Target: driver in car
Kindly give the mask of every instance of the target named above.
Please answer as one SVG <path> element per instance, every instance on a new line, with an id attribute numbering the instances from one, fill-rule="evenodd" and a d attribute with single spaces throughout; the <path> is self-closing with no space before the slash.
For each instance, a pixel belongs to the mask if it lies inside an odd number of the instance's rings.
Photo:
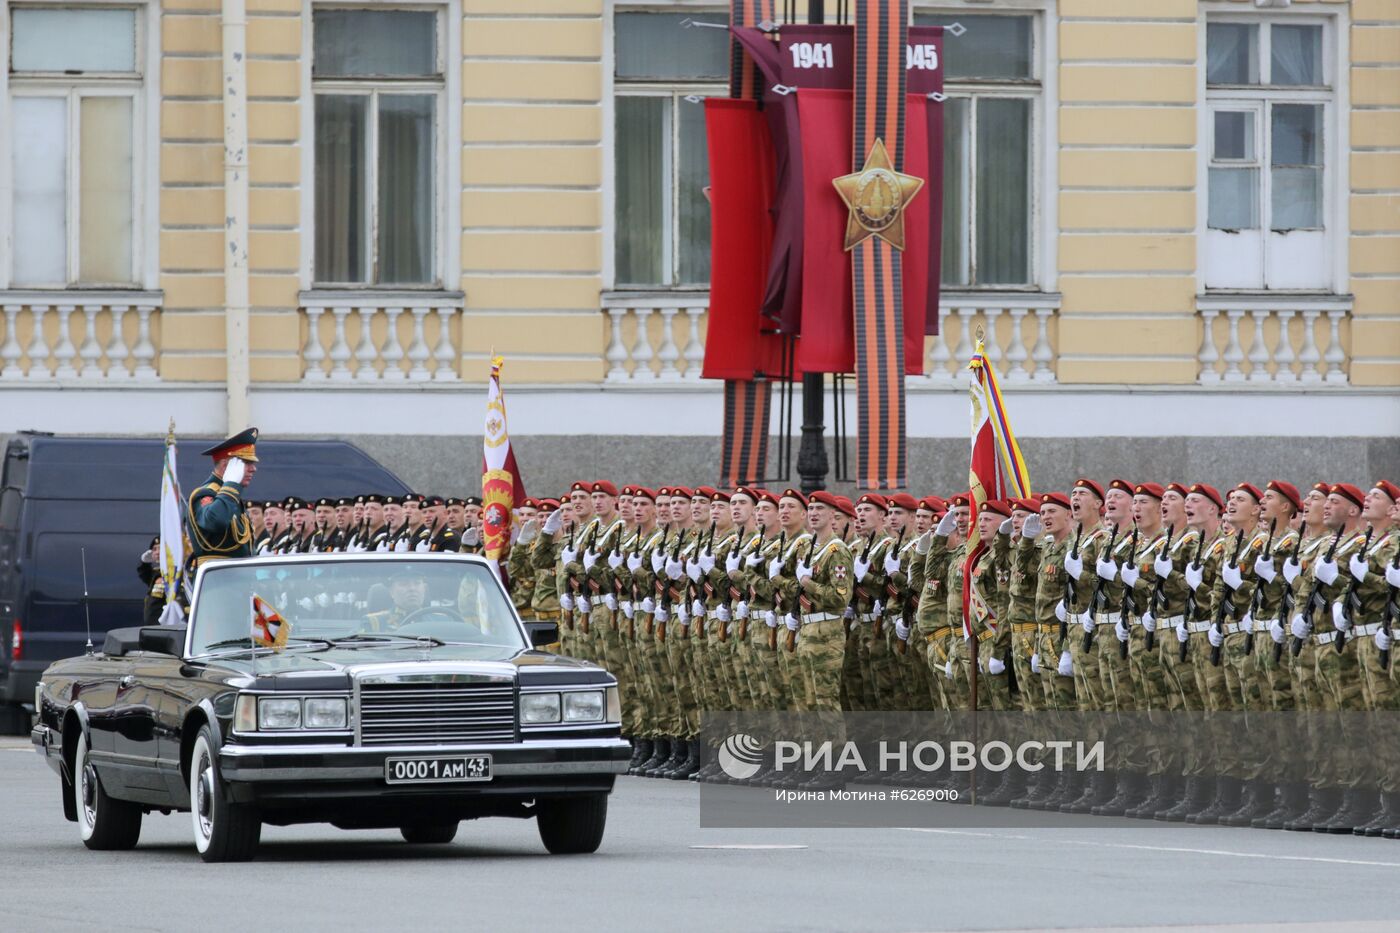
<path id="1" fill-rule="evenodd" d="M 388 595 L 392 602 L 392 608 L 368 613 L 366 617 L 366 631 L 375 633 L 391 631 L 399 626 L 407 618 L 427 606 L 428 582 L 421 571 L 411 567 L 406 567 L 394 572 L 387 584 Z"/>

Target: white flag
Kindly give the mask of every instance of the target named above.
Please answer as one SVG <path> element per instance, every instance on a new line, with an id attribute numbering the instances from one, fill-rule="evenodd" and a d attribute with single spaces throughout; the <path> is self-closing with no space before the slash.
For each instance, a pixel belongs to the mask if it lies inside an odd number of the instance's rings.
<path id="1" fill-rule="evenodd" d="M 176 446 L 172 435 L 167 440 L 163 471 L 160 507 L 160 566 L 165 585 L 166 606 L 161 616 L 162 624 L 178 624 L 183 622 L 183 612 L 176 600 L 183 578 L 185 551 L 184 531 L 182 517 L 182 495 L 178 480 Z"/>

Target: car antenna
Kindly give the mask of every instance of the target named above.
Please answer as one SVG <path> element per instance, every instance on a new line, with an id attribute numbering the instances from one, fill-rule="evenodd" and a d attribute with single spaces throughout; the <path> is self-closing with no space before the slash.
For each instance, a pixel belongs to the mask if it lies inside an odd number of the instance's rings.
<path id="1" fill-rule="evenodd" d="M 85 617 L 87 639 L 85 648 L 85 652 L 88 656 L 94 653 L 94 648 L 91 636 L 91 629 L 89 599 L 85 553 L 85 546 L 80 551 L 83 582 L 83 602 Z"/>

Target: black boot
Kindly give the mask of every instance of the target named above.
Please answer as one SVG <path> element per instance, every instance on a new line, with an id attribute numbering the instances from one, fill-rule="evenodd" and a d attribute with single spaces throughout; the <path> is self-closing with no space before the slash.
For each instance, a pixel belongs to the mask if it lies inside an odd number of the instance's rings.
<path id="1" fill-rule="evenodd" d="M 1157 811 L 1154 815 L 1154 820 L 1169 822 L 1184 822 L 1189 814 L 1205 809 L 1213 797 L 1214 785 L 1212 780 L 1192 776 L 1188 778 L 1179 795 L 1177 802 L 1166 810 Z"/>
<path id="2" fill-rule="evenodd" d="M 1097 771 L 1087 775 L 1078 775 L 1077 792 L 1069 794 L 1059 807 L 1059 811 L 1066 813 L 1088 814 L 1092 808 L 1094 800 L 1105 783 L 1107 776 L 1106 772 Z"/>
<path id="3" fill-rule="evenodd" d="M 1026 791 L 1026 772 L 1018 768 L 1012 768 L 1004 772 L 1004 779 L 994 792 L 979 796 L 979 803 L 986 806 L 999 807 L 1008 807 L 1014 799 L 1022 798 Z"/>
<path id="4" fill-rule="evenodd" d="M 1380 811 L 1373 819 L 1362 825 L 1355 827 L 1353 831 L 1355 835 L 1374 837 L 1380 837 L 1386 829 L 1400 826 L 1400 793 L 1383 792 L 1380 796 Z"/>
<path id="5" fill-rule="evenodd" d="M 669 737 L 659 737 L 654 740 L 651 756 L 646 760 L 637 766 L 636 773 L 646 777 L 655 777 L 654 771 L 669 758 L 671 751 Z"/>
<path id="6" fill-rule="evenodd" d="M 1343 804 L 1332 818 L 1323 825 L 1314 827 L 1314 831 L 1332 834 L 1352 834 L 1356 827 L 1365 825 L 1375 818 L 1380 810 L 1380 801 L 1375 788 L 1363 787 L 1364 788 L 1349 789 L 1345 795 Z"/>
<path id="7" fill-rule="evenodd" d="M 670 754 L 656 769 L 655 776 L 659 778 L 668 778 L 673 771 L 683 762 L 688 753 L 688 744 L 685 739 L 678 737 L 672 737 L 670 744 Z"/>
<path id="8" fill-rule="evenodd" d="M 701 743 L 697 740 L 690 740 L 685 743 L 686 754 L 684 758 L 677 767 L 665 775 L 672 780 L 685 780 L 700 769 Z"/>
<path id="9" fill-rule="evenodd" d="M 640 739 L 634 740 L 633 747 L 633 753 L 629 763 L 628 774 L 636 774 L 639 766 L 651 756 L 653 744 L 652 739 Z"/>
<path id="10" fill-rule="evenodd" d="M 1146 775 L 1141 772 L 1130 771 L 1119 774 L 1114 793 L 1107 801 L 1094 807 L 1091 811 L 1092 815 L 1117 817 L 1125 815 L 1127 811 L 1140 805 L 1144 799 L 1147 782 Z"/>
<path id="11" fill-rule="evenodd" d="M 1256 779 L 1246 782 L 1242 790 L 1239 806 L 1229 813 L 1222 816 L 1218 821 L 1219 825 L 1242 827 L 1249 826 L 1255 818 L 1262 816 L 1272 810 L 1277 796 L 1275 786 L 1272 781 Z"/>
<path id="12" fill-rule="evenodd" d="M 1308 808 L 1294 819 L 1284 823 L 1283 829 L 1290 831 L 1311 832 L 1315 824 L 1319 824 L 1329 819 L 1340 807 L 1342 793 L 1339 788 L 1326 787 L 1324 788 L 1310 788 L 1308 796 Z"/>
<path id="13" fill-rule="evenodd" d="M 1025 792 L 1019 797 L 1011 799 L 1010 806 L 1015 809 L 1030 809 L 1035 801 L 1043 800 L 1053 787 L 1054 776 L 1043 768 L 1039 771 L 1028 773 L 1025 778 Z"/>
<path id="14" fill-rule="evenodd" d="M 979 805 L 986 805 L 987 798 L 995 798 L 1005 784 L 1006 772 L 993 772 L 980 767 L 976 772 L 976 798 L 975 803 Z"/>
<path id="15" fill-rule="evenodd" d="M 1053 772 L 1041 772 L 1052 775 L 1045 792 L 1039 799 L 1031 800 L 1030 809 L 1045 811 L 1058 810 L 1060 804 L 1064 802 L 1070 792 L 1072 773 L 1068 771 L 1057 771 Z"/>
<path id="16" fill-rule="evenodd" d="M 1188 815 L 1185 822 L 1206 825 L 1213 825 L 1219 822 L 1220 818 L 1234 811 L 1239 806 L 1241 782 L 1237 777 L 1221 776 L 1216 779 L 1214 796 L 1211 802 L 1202 810 Z"/>
<path id="17" fill-rule="evenodd" d="M 1153 819 L 1155 813 L 1167 809 L 1172 806 L 1180 793 L 1179 780 L 1175 774 L 1164 774 L 1152 775 L 1146 797 L 1134 807 L 1125 810 L 1125 817 L 1137 819 Z"/>
<path id="18" fill-rule="evenodd" d="M 1298 819 L 1309 806 L 1309 790 L 1305 782 L 1286 782 L 1281 788 L 1277 805 L 1272 811 L 1251 821 L 1250 827 L 1274 830 L 1282 830 L 1285 824 Z"/>

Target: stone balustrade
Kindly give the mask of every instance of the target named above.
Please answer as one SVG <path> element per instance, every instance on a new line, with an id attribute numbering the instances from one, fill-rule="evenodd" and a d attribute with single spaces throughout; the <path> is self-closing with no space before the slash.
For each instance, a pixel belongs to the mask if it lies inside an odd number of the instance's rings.
<path id="1" fill-rule="evenodd" d="M 302 349 L 303 383 L 378 384 L 452 382 L 460 380 L 462 299 L 460 294 L 427 297 L 358 295 L 318 296 L 304 294 L 300 313 L 306 323 Z"/>
<path id="2" fill-rule="evenodd" d="M 1240 383 L 1295 386 L 1301 384 L 1348 385 L 1349 380 L 1344 339 L 1350 314 L 1349 300 L 1331 298 L 1243 297 L 1201 299 L 1198 303 L 1202 323 L 1198 381 L 1202 384 Z"/>
<path id="3" fill-rule="evenodd" d="M 27 383 L 54 381 L 100 382 L 106 384 L 149 382 L 159 379 L 155 364 L 157 358 L 160 294 L 145 292 L 60 293 L 0 292 L 0 307 L 3 311 L 3 337 L 0 343 L 0 382 L 21 380 Z"/>

